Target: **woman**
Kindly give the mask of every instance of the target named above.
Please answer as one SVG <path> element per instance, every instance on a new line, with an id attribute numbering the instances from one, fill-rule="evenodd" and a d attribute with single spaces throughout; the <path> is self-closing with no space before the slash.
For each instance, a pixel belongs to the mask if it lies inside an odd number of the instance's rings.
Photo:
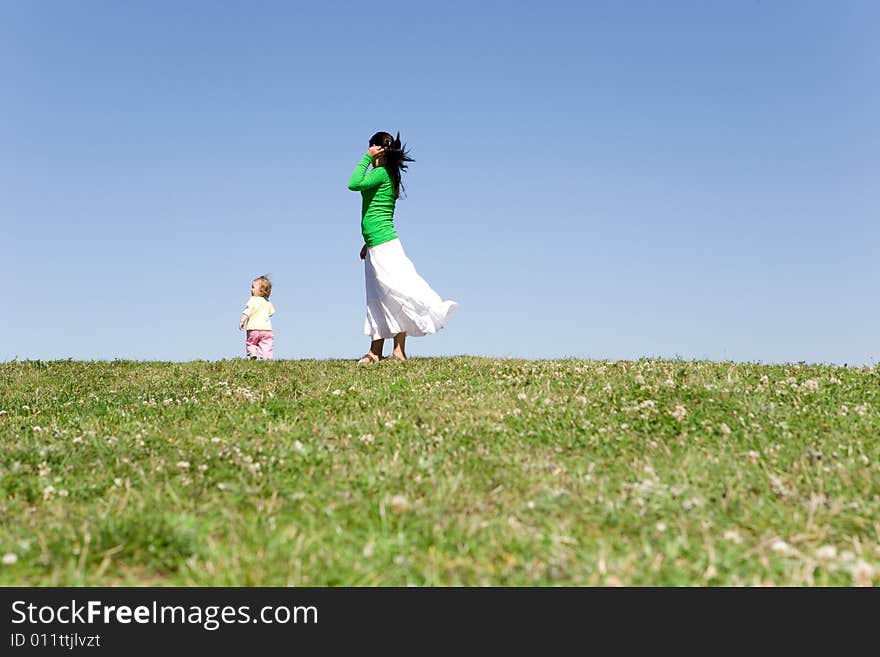
<path id="1" fill-rule="evenodd" d="M 362 211 L 361 230 L 365 243 L 359 255 L 365 261 L 366 296 L 367 304 L 364 331 L 372 340 L 369 350 L 357 363 L 366 364 L 378 362 L 384 358 L 382 354 L 385 339 L 393 337 L 394 343 L 391 358 L 406 361 L 405 342 L 407 335 L 418 336 L 434 333 L 447 323 L 459 306 L 455 301 L 444 301 L 417 272 L 413 264 L 406 256 L 394 228 L 393 219 L 396 201 L 404 188 L 401 178 L 409 162 L 414 161 L 401 143 L 399 132 L 394 139 L 388 132 L 378 132 L 369 140 L 369 148 L 352 174 L 347 188 L 362 193 Z"/>

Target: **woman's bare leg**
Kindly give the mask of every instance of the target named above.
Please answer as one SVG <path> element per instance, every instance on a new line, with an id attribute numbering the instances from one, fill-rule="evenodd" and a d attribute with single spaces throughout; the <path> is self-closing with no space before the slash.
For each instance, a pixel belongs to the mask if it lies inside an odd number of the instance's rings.
<path id="1" fill-rule="evenodd" d="M 406 360 L 405 348 L 406 332 L 402 332 L 394 335 L 394 344 L 392 354 L 392 358 L 399 360 Z"/>

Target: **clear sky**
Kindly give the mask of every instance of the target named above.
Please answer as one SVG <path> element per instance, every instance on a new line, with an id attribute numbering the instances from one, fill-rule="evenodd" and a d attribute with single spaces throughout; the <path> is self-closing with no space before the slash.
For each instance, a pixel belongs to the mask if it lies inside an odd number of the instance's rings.
<path id="1" fill-rule="evenodd" d="M 10 292 L 0 318 L 0 358 L 184 360 L 243 357 L 245 340 L 237 325 L 253 276 L 271 273 L 277 358 L 357 358 L 366 350 L 359 194 L 347 191 L 347 181 L 374 131 L 400 132 L 416 159 L 405 179 L 408 197 L 398 203 L 395 224 L 406 252 L 435 290 L 462 305 L 454 320 L 437 335 L 409 340 L 410 356 L 473 355 L 532 358 L 669 358 L 874 365 L 880 360 L 880 2 L 794 0 L 384 3 L 0 0 L 0 214 L 4 247 L 0 276 Z"/>

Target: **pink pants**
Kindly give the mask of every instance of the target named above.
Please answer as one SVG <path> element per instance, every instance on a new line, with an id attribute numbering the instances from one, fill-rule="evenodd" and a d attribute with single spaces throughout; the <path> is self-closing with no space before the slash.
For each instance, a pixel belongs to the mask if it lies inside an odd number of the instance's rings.
<path id="1" fill-rule="evenodd" d="M 259 359 L 264 359 L 268 360 L 273 359 L 273 353 L 274 339 L 272 330 L 247 330 L 246 343 L 246 350 L 248 357 L 254 356 Z"/>

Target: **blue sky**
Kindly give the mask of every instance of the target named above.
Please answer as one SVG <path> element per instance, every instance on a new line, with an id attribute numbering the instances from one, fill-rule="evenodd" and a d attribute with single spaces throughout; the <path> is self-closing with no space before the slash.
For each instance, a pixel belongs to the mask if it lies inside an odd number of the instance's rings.
<path id="1" fill-rule="evenodd" d="M 0 319 L 0 359 L 94 359 L 185 360 L 241 357 L 245 338 L 236 326 L 253 277 L 269 271 L 274 283 L 276 358 L 358 358 L 366 347 L 358 196 L 345 186 L 375 130 L 400 131 L 416 159 L 405 179 L 408 196 L 397 204 L 396 227 L 409 257 L 442 297 L 460 302 L 460 312 L 440 334 L 409 340 L 410 356 L 470 354 L 502 357 L 669 358 L 874 365 L 880 358 L 880 257 L 880 119 L 880 4 L 873 2 L 748 1 L 407 3 L 84 2 L 0 2 L 0 212 L 6 253 L 0 275 L 12 290 Z"/>

